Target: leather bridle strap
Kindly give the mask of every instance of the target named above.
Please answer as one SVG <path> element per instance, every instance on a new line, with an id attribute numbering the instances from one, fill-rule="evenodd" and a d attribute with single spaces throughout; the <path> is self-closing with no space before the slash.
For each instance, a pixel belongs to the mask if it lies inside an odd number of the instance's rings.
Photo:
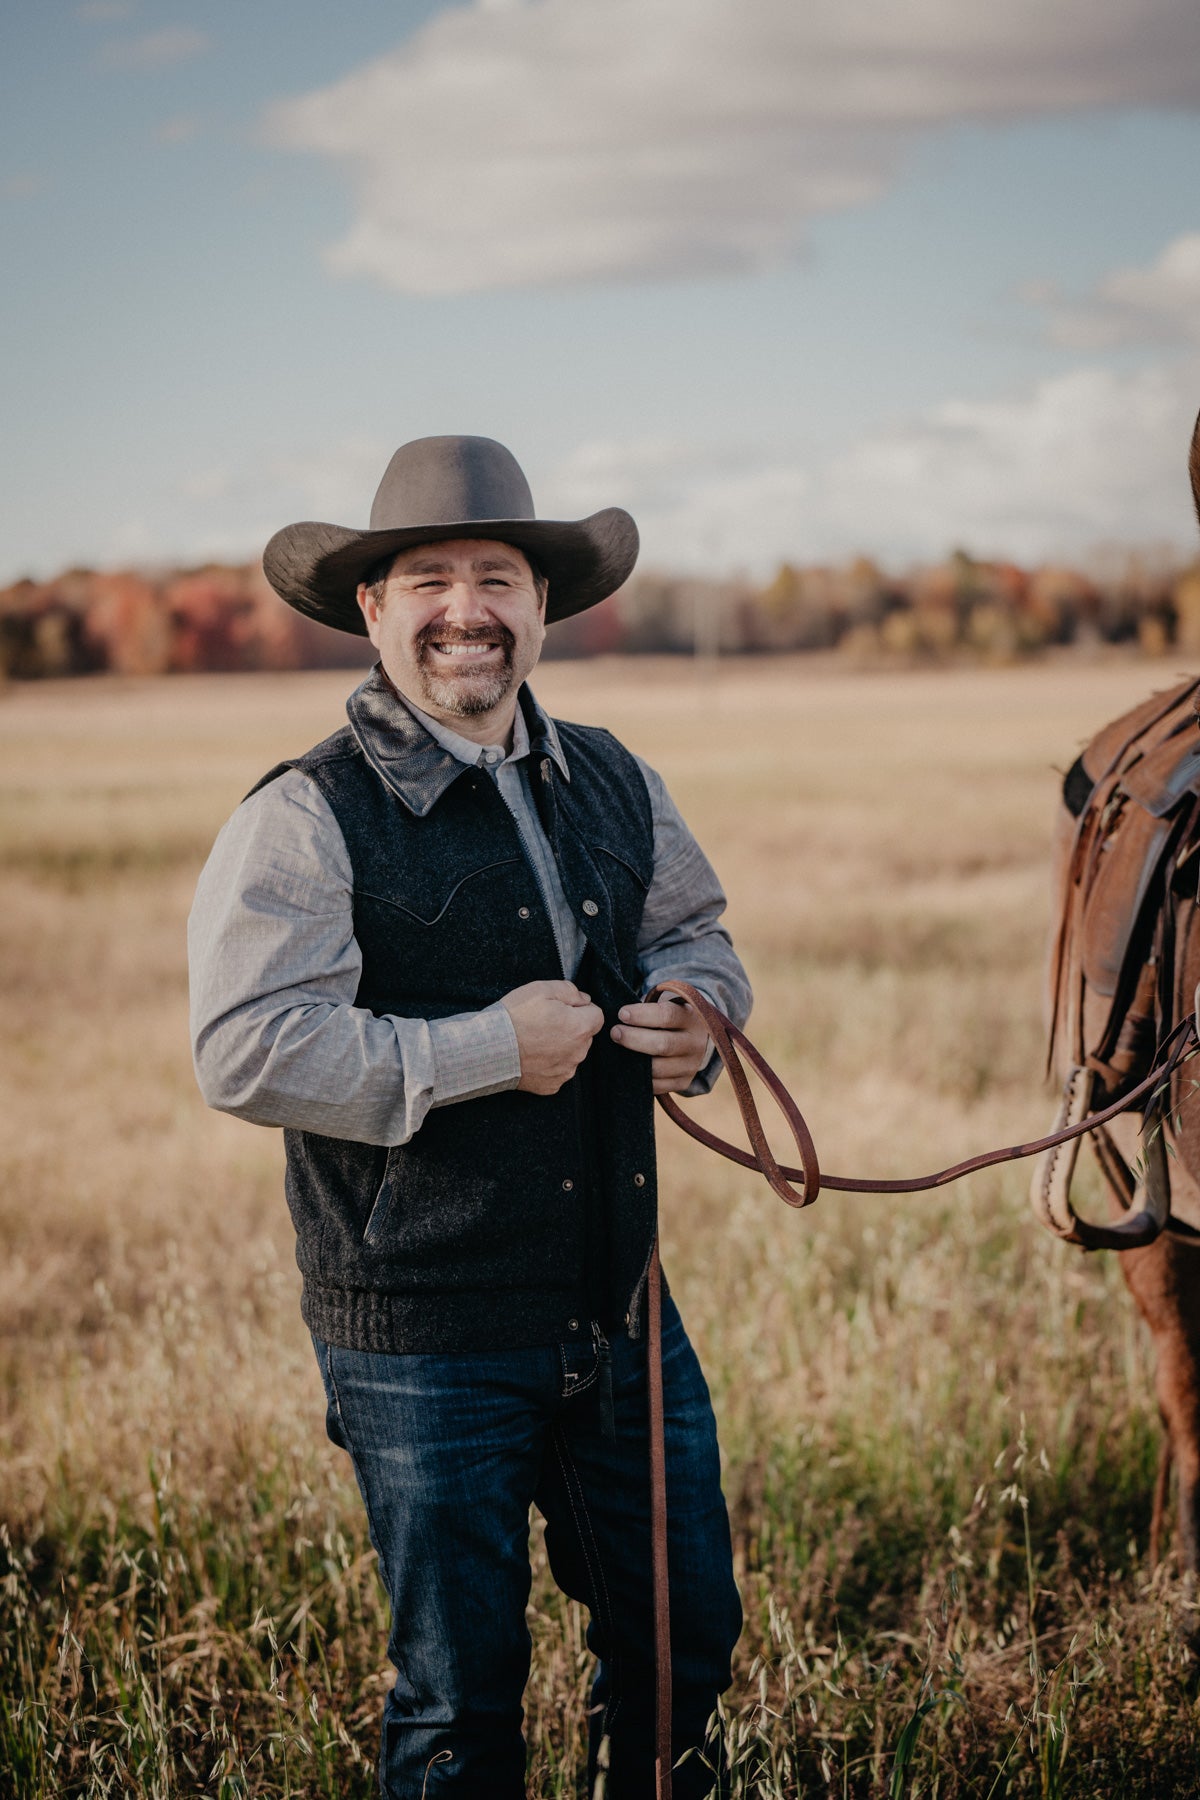
<path id="1" fill-rule="evenodd" d="M 985 1152 L 927 1175 L 895 1179 L 848 1177 L 821 1173 L 808 1127 L 784 1084 L 750 1040 L 698 990 L 683 981 L 670 980 L 659 983 L 651 997 L 677 993 L 702 1017 L 716 1050 L 726 1068 L 753 1149 L 745 1151 L 695 1123 L 669 1095 L 659 1095 L 658 1103 L 673 1121 L 689 1135 L 723 1157 L 763 1174 L 775 1192 L 792 1207 L 811 1205 L 822 1188 L 860 1193 L 895 1194 L 925 1191 L 946 1185 L 968 1174 L 1004 1162 L 1028 1158 L 1080 1136 L 1144 1102 L 1198 1047 L 1195 1018 L 1189 1013 L 1160 1045 L 1160 1059 L 1147 1076 L 1110 1105 L 1046 1137 Z M 798 1168 L 780 1164 L 767 1144 L 758 1108 L 740 1059 L 750 1064 L 785 1117 L 801 1159 Z M 790 1183 L 800 1181 L 799 1193 Z"/>
<path id="2" fill-rule="evenodd" d="M 672 1783 L 672 1665 L 670 1631 L 665 1458 L 661 1340 L 661 1308 L 662 1280 L 657 1236 L 652 1247 L 647 1290 L 648 1364 L 647 1375 L 650 1470 L 653 1621 L 655 1664 L 655 1714 L 656 1722 L 655 1771 L 657 1800 L 670 1800 Z"/>
<path id="3" fill-rule="evenodd" d="M 1146 1078 L 1109 1106 L 1039 1140 L 986 1152 L 929 1175 L 899 1179 L 852 1178 L 821 1174 L 811 1134 L 795 1101 L 755 1045 L 705 995 L 685 981 L 661 981 L 647 997 L 680 996 L 701 1016 L 730 1081 L 752 1149 L 743 1150 L 692 1121 L 669 1095 L 658 1095 L 658 1104 L 681 1129 L 708 1148 L 743 1167 L 760 1172 L 778 1196 L 795 1209 L 811 1205 L 822 1189 L 881 1194 L 913 1193 L 937 1188 L 984 1168 L 1037 1155 L 1103 1125 L 1168 1085 L 1177 1068 L 1199 1048 L 1195 1018 L 1189 1013 L 1159 1046 L 1160 1059 Z M 661 1339 L 661 1274 L 657 1236 L 649 1263 L 647 1296 L 649 1453 L 651 1497 L 651 1550 L 655 1655 L 657 1800 L 672 1800 L 671 1662 Z M 759 1077 L 786 1120 L 800 1158 L 798 1167 L 781 1164 L 770 1148 L 742 1058 Z M 1080 1223 L 1088 1235 L 1078 1240 L 1091 1247 L 1123 1247 L 1114 1229 Z M 1124 1247 L 1133 1247 L 1138 1240 L 1127 1236 Z"/>

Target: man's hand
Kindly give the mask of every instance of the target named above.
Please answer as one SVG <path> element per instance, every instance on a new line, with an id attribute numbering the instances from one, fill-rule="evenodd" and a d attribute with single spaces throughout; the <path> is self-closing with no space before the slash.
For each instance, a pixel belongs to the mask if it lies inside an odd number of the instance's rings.
<path id="1" fill-rule="evenodd" d="M 618 1012 L 621 1023 L 612 1027 L 611 1038 L 622 1047 L 652 1056 L 652 1082 L 654 1095 L 685 1091 L 710 1056 L 710 1044 L 705 1024 L 687 1003 L 661 1000 L 624 1006 Z"/>
<path id="2" fill-rule="evenodd" d="M 572 982 L 565 980 L 541 980 L 525 984 L 502 997 L 501 1002 L 512 1019 L 517 1038 L 521 1067 L 520 1090 L 541 1095 L 553 1095 L 568 1081 L 587 1054 L 592 1040 L 603 1025 L 603 1013 Z"/>

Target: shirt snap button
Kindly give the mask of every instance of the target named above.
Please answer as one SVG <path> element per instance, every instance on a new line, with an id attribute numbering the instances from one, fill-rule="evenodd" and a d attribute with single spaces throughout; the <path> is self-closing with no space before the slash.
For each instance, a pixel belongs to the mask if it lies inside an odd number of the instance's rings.
<path id="1" fill-rule="evenodd" d="M 597 916 L 600 910 L 598 905 L 593 899 L 585 899 L 582 903 L 582 910 L 586 916 L 591 917 Z"/>
<path id="2" fill-rule="evenodd" d="M 579 1321 L 575 1318 L 568 1319 L 568 1329 L 572 1331 L 577 1331 L 579 1328 Z"/>
<path id="3" fill-rule="evenodd" d="M 522 906 L 518 908 L 518 915 L 522 920 L 530 918 L 530 909 L 526 906 Z"/>
<path id="4" fill-rule="evenodd" d="M 567 1192 L 573 1191 L 574 1183 L 572 1179 L 567 1178 L 563 1180 L 562 1185 L 563 1190 Z"/>
<path id="5" fill-rule="evenodd" d="M 645 1185 L 645 1177 L 643 1173 L 639 1172 L 634 1175 L 633 1179 L 634 1185 L 640 1188 Z"/>

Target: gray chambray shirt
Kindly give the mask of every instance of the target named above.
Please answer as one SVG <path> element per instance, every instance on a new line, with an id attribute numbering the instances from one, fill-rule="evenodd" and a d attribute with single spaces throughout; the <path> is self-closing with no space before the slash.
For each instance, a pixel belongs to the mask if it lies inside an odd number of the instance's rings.
<path id="1" fill-rule="evenodd" d="M 197 1077 L 207 1104 L 253 1122 L 387 1146 L 407 1143 L 431 1108 L 516 1087 L 521 1073 L 515 1031 L 504 1005 L 436 1020 L 378 1016 L 355 1004 L 362 958 L 353 933 L 351 864 L 341 831 L 324 796 L 302 771 L 289 770 L 244 801 L 220 832 L 199 881 L 188 927 L 192 1040 Z M 651 799 L 655 862 L 637 947 L 646 990 L 671 976 L 691 982 L 740 1025 L 750 1013 L 750 987 L 721 920 L 726 896 L 657 773 L 638 759 Z M 511 751 L 462 738 L 406 701 L 409 711 L 451 756 L 490 772 L 515 822 L 547 907 L 564 973 L 574 977 L 585 941 L 567 903 L 529 787 L 529 732 L 519 706 Z M 553 722 L 537 708 L 550 751 L 565 779 L 571 778 Z M 714 1055 L 687 1092 L 707 1093 L 721 1069 Z"/>

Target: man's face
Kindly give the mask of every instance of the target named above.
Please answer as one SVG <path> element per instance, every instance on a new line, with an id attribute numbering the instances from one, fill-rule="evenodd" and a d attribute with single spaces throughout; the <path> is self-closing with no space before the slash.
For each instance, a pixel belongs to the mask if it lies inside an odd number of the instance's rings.
<path id="1" fill-rule="evenodd" d="M 385 671 L 395 687 L 431 715 L 477 742 L 503 741 L 512 725 L 518 687 L 537 663 L 545 633 L 544 602 L 539 597 L 529 563 L 521 550 L 501 542 L 481 539 L 455 539 L 416 546 L 400 552 L 393 561 L 381 599 L 375 599 L 362 583 L 357 598 Z"/>

